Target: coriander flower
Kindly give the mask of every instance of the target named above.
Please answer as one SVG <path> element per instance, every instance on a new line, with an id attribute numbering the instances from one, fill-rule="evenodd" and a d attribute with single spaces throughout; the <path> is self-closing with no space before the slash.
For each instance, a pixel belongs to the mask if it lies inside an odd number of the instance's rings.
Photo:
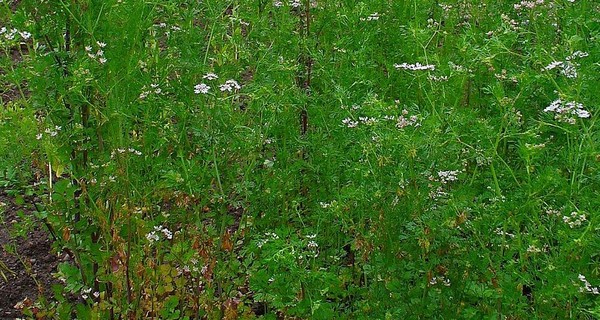
<path id="1" fill-rule="evenodd" d="M 161 225 L 154 227 L 154 231 L 152 231 L 146 235 L 147 240 L 151 243 L 152 243 L 161 239 L 158 233 L 162 233 L 165 238 L 169 240 L 173 239 L 173 235 L 171 231 Z"/>
<path id="2" fill-rule="evenodd" d="M 208 73 L 202 77 L 204 78 L 202 79 L 213 80 L 220 78 L 214 73 Z"/>
<path id="3" fill-rule="evenodd" d="M 377 12 L 375 12 L 371 14 L 366 18 L 360 18 L 361 21 L 375 21 L 379 19 L 380 17 L 379 13 Z"/>
<path id="4" fill-rule="evenodd" d="M 543 71 L 547 71 L 555 69 L 560 69 L 560 73 L 568 78 L 572 79 L 577 78 L 578 74 L 577 71 L 577 67 L 580 65 L 572 60 L 580 58 L 584 58 L 590 55 L 586 52 L 576 51 L 570 55 L 565 58 L 565 61 L 553 61 L 541 70 Z"/>
<path id="5" fill-rule="evenodd" d="M 207 94 L 211 88 L 211 87 L 203 83 L 201 83 L 194 86 L 194 92 L 197 94 Z"/>
<path id="6" fill-rule="evenodd" d="M 238 82 L 232 79 L 228 80 L 224 83 L 225 84 L 219 86 L 221 92 L 227 91 L 230 92 L 234 90 L 234 89 L 237 90 L 241 89 L 241 87 L 238 83 Z"/>
<path id="7" fill-rule="evenodd" d="M 350 118 L 346 118 L 342 120 L 342 123 L 348 127 L 349 128 L 354 128 L 358 126 L 358 121 L 355 121 Z"/>
<path id="8" fill-rule="evenodd" d="M 31 33 L 30 33 L 26 31 L 22 32 L 19 32 L 20 36 L 25 40 L 29 39 L 31 37 Z"/>
<path id="9" fill-rule="evenodd" d="M 573 101 L 564 102 L 560 99 L 557 99 L 544 109 L 544 112 L 551 112 L 555 113 L 555 119 L 561 122 L 565 122 L 571 124 L 575 124 L 576 118 L 588 118 L 592 115 L 586 110 L 585 111 L 583 104 Z"/>
<path id="10" fill-rule="evenodd" d="M 458 177 L 457 177 L 460 172 L 461 171 L 455 170 L 451 170 L 449 171 L 440 171 L 437 173 L 440 180 L 443 184 L 445 184 L 449 182 L 458 180 Z"/>
<path id="11" fill-rule="evenodd" d="M 151 243 L 152 243 L 159 240 L 160 239 L 158 235 L 157 235 L 155 231 L 152 231 L 146 235 L 147 240 Z"/>
<path id="12" fill-rule="evenodd" d="M 399 64 L 394 64 L 394 67 L 397 69 L 411 70 L 412 71 L 429 70 L 434 71 L 435 69 L 435 65 L 421 65 L 423 64 L 416 62 L 418 63 L 412 64 L 405 63 Z"/>
<path id="13" fill-rule="evenodd" d="M 554 69 L 558 67 L 562 67 L 564 63 L 565 62 L 559 61 L 553 61 L 545 67 L 544 66 L 543 71 L 548 71 Z"/>
<path id="14" fill-rule="evenodd" d="M 600 289 L 599 291 L 598 287 L 593 287 L 583 274 L 579 274 L 578 277 L 578 279 L 582 282 L 583 286 L 581 286 L 579 291 L 582 293 L 591 293 L 595 295 L 599 295 L 600 293 Z"/>

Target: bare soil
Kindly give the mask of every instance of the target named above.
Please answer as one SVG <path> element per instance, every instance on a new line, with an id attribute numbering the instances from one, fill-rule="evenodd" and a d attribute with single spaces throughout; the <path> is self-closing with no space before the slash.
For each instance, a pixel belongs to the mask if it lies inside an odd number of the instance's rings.
<path id="1" fill-rule="evenodd" d="M 24 216 L 32 217 L 34 198 L 25 198 L 24 203 L 20 205 L 16 203 L 13 197 L 8 196 L 4 190 L 0 189 L 0 263 L 0 270 L 8 279 L 4 279 L 0 272 L 0 319 L 9 319 L 21 316 L 19 305 L 27 306 L 35 301 L 42 295 L 51 297 L 51 286 L 58 282 L 51 275 L 56 272 L 60 258 L 55 254 L 51 253 L 52 240 L 48 238 L 48 233 L 44 226 L 37 222 L 33 223 L 26 237 L 16 237 L 12 232 L 17 228 L 23 228 L 23 222 L 19 215 L 20 211 Z"/>

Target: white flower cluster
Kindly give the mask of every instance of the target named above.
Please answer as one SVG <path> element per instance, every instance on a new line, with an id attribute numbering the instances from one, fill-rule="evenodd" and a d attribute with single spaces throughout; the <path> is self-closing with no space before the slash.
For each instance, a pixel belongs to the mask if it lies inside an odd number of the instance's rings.
<path id="1" fill-rule="evenodd" d="M 3 28 L 0 28 L 0 35 L 4 35 L 5 40 L 14 40 L 18 34 L 23 40 L 28 40 L 31 36 L 30 32 L 24 31 L 20 31 L 14 28 L 10 29 L 10 30 L 5 27 L 1 27 Z"/>
<path id="2" fill-rule="evenodd" d="M 584 58 L 589 56 L 589 53 L 580 51 L 576 51 L 572 54 L 570 56 L 566 57 L 566 60 L 569 61 L 578 58 Z"/>
<path id="3" fill-rule="evenodd" d="M 201 83 L 194 86 L 194 93 L 197 94 L 206 94 L 210 91 L 211 87 L 204 83 Z M 215 73 L 208 73 L 203 76 L 203 79 L 208 80 L 215 80 L 219 78 Z"/>
<path id="4" fill-rule="evenodd" d="M 428 79 L 431 81 L 436 82 L 444 82 L 448 81 L 448 76 L 443 76 L 445 75 L 440 76 L 432 75 L 428 75 Z"/>
<path id="5" fill-rule="evenodd" d="M 405 63 L 399 64 L 394 64 L 395 69 L 401 69 L 414 71 L 429 70 L 434 71 L 435 69 L 435 65 L 421 65 L 423 64 L 416 62 L 418 63 L 412 64 Z"/>
<path id="6" fill-rule="evenodd" d="M 139 99 L 142 100 L 146 98 L 151 94 L 153 93 L 158 95 L 162 93 L 162 89 L 160 88 L 159 84 L 153 83 L 154 84 L 150 84 L 150 89 L 148 90 L 149 89 L 145 86 L 141 89 L 143 90 L 141 94 L 140 92 Z"/>
<path id="7" fill-rule="evenodd" d="M 48 128 L 43 132 L 51 136 L 52 137 L 54 137 L 58 135 L 58 132 L 62 130 L 62 127 L 60 126 L 56 126 L 53 128 Z M 43 134 L 42 133 L 38 133 L 36 136 L 37 141 L 38 140 L 41 140 L 43 136 Z"/>
<path id="8" fill-rule="evenodd" d="M 290 0 L 287 2 L 290 7 L 294 8 L 298 8 L 303 6 L 303 0 Z M 284 2 L 280 0 L 274 0 L 273 2 L 273 6 L 279 8 L 284 6 Z M 316 0 L 311 0 L 310 3 L 310 7 L 315 9 L 318 5 Z"/>
<path id="9" fill-rule="evenodd" d="M 561 74 L 567 77 L 572 79 L 577 78 L 578 75 L 577 68 L 580 64 L 573 62 L 574 59 L 587 57 L 589 55 L 587 52 L 577 51 L 565 58 L 565 61 L 554 61 L 552 62 L 542 69 L 542 71 L 549 71 L 555 69 L 560 69 Z"/>
<path id="10" fill-rule="evenodd" d="M 547 208 L 544 212 L 550 216 L 560 216 L 561 213 L 560 210 L 555 209 L 551 208 Z"/>
<path id="11" fill-rule="evenodd" d="M 211 88 L 211 87 L 204 83 L 201 83 L 194 86 L 194 93 L 199 94 L 207 94 Z"/>
<path id="12" fill-rule="evenodd" d="M 263 166 L 266 168 L 273 168 L 274 164 L 275 164 L 275 160 L 276 160 L 274 156 L 273 159 L 274 160 L 269 159 L 265 159 L 263 163 Z"/>
<path id="13" fill-rule="evenodd" d="M 181 31 L 181 27 L 177 26 L 178 25 L 173 25 L 169 27 L 165 22 L 160 22 L 162 23 L 155 24 L 154 26 L 165 30 L 164 32 L 165 36 L 169 37 L 172 31 L 174 32 Z"/>
<path id="14" fill-rule="evenodd" d="M 319 246 L 317 242 L 313 240 L 309 240 L 307 244 L 307 248 L 312 254 L 305 256 L 308 258 L 314 258 L 318 257 L 319 253 Z"/>
<path id="15" fill-rule="evenodd" d="M 451 280 L 443 276 L 438 276 L 440 277 L 434 277 L 430 280 L 429 284 L 433 286 L 433 285 L 440 284 L 445 285 L 443 286 L 449 287 L 451 284 Z"/>
<path id="16" fill-rule="evenodd" d="M 358 126 L 359 122 L 352 119 L 348 117 L 342 120 L 342 123 L 349 128 L 354 128 Z"/>
<path id="17" fill-rule="evenodd" d="M 123 149 L 125 148 L 119 148 L 117 149 L 112 151 L 111 154 L 111 159 L 112 159 L 118 154 L 130 153 L 135 155 L 139 156 L 143 155 L 141 154 L 143 153 L 133 148 Z"/>
<path id="18" fill-rule="evenodd" d="M 580 288 L 580 292 L 583 293 L 591 293 L 595 295 L 599 295 L 600 293 L 600 289 L 599 291 L 598 287 L 592 287 L 591 285 L 584 275 L 580 274 L 579 273 L 578 278 L 583 284 L 582 288 L 581 286 Z"/>
<path id="19" fill-rule="evenodd" d="M 529 253 L 541 253 L 543 250 L 534 245 L 529 245 L 526 251 Z"/>
<path id="20" fill-rule="evenodd" d="M 559 61 L 554 61 L 552 62 L 542 69 L 542 71 L 547 71 L 552 70 L 558 67 L 562 67 L 564 63 L 565 62 Z"/>
<path id="21" fill-rule="evenodd" d="M 421 125 L 419 117 L 415 115 L 408 116 L 409 113 L 408 110 L 404 109 L 401 115 L 397 117 L 390 115 L 385 115 L 380 118 L 363 116 L 358 117 L 358 120 L 348 117 L 342 120 L 343 125 L 349 128 L 355 128 L 359 126 L 359 124 L 369 126 L 374 125 L 382 120 L 391 121 L 396 121 L 396 126 L 398 129 L 402 129 L 408 126 L 418 127 Z"/>
<path id="22" fill-rule="evenodd" d="M 517 4 L 514 4 L 514 9 L 518 11 L 524 9 L 532 9 L 539 5 L 540 5 L 544 4 L 544 0 L 528 1 L 524 0 Z"/>
<path id="23" fill-rule="evenodd" d="M 575 64 L 568 61 L 562 65 L 562 67 L 561 74 L 567 77 L 567 78 L 574 79 L 578 77 L 578 74 L 577 69 Z"/>
<path id="24" fill-rule="evenodd" d="M 81 290 L 81 297 L 85 300 L 87 300 L 89 298 L 89 294 L 93 291 L 92 290 L 91 288 L 87 288 L 83 287 Z M 98 292 L 93 292 L 93 296 L 96 298 L 98 298 L 100 295 L 100 293 Z"/>
<path id="25" fill-rule="evenodd" d="M 496 234 L 502 236 L 506 236 L 510 238 L 514 238 L 515 236 L 514 234 L 507 232 L 503 231 L 501 228 L 496 228 L 494 232 Z"/>
<path id="26" fill-rule="evenodd" d="M 229 80 L 228 80 L 223 84 L 219 86 L 220 91 L 224 92 L 225 91 L 232 92 L 234 89 L 237 90 L 241 89 L 241 87 L 238 83 L 238 82 L 232 79 L 231 79 Z"/>
<path id="27" fill-rule="evenodd" d="M 164 22 L 162 22 L 160 23 L 154 25 L 160 28 L 167 28 L 168 25 Z M 181 28 L 175 25 L 174 25 L 170 27 L 171 30 L 176 31 L 180 31 L 181 29 Z"/>
<path id="28" fill-rule="evenodd" d="M 319 206 L 320 204 L 321 208 L 326 209 L 330 207 L 332 207 L 336 205 L 337 205 L 337 201 L 335 200 L 334 200 L 330 202 L 319 202 Z"/>
<path id="29" fill-rule="evenodd" d="M 265 238 L 263 239 L 261 239 L 257 241 L 257 246 L 258 248 L 262 248 L 262 246 L 271 240 L 275 240 L 279 239 L 279 236 L 276 234 L 271 232 L 267 232 L 264 234 Z"/>
<path id="30" fill-rule="evenodd" d="M 408 126 L 419 127 L 421 124 L 418 117 L 415 115 L 408 116 L 409 112 L 405 108 L 402 112 L 402 115 L 397 118 L 397 121 L 396 126 L 398 129 L 402 129 Z"/>
<path id="31" fill-rule="evenodd" d="M 451 5 L 446 4 L 442 3 L 439 3 L 439 5 L 443 10 L 447 12 L 451 10 L 452 8 L 453 10 L 453 6 Z"/>
<path id="32" fill-rule="evenodd" d="M 359 121 L 363 124 L 370 125 L 372 125 L 380 121 L 379 120 L 379 119 L 372 117 L 359 117 Z"/>
<path id="33" fill-rule="evenodd" d="M 430 191 L 429 196 L 432 199 L 437 199 L 444 198 L 448 196 L 448 192 L 444 191 L 444 189 L 442 186 L 438 186 L 435 190 Z M 432 185 L 429 186 L 432 187 Z"/>
<path id="34" fill-rule="evenodd" d="M 341 109 L 346 110 L 350 110 L 354 111 L 359 110 L 362 108 L 361 106 L 357 104 L 353 104 L 352 106 L 343 105 L 342 104 Z"/>
<path id="35" fill-rule="evenodd" d="M 461 73 L 471 73 L 474 72 L 470 69 L 462 65 L 456 64 L 454 62 L 450 61 L 448 63 L 449 68 L 453 70 L 454 71 Z"/>
<path id="36" fill-rule="evenodd" d="M 200 271 L 203 274 L 205 274 L 208 268 L 208 266 L 204 265 L 200 270 L 198 267 L 198 260 L 195 258 L 190 258 L 189 262 L 192 264 L 191 269 L 189 265 L 184 265 L 183 268 L 177 268 L 177 269 L 180 274 L 183 273 L 190 274 L 188 273 L 192 272 L 196 273 Z"/>
<path id="37" fill-rule="evenodd" d="M 555 113 L 555 119 L 561 122 L 565 122 L 571 124 L 575 124 L 576 120 L 575 117 L 582 118 L 589 118 L 590 114 L 586 109 L 585 111 L 583 104 L 573 101 L 564 102 L 560 99 L 557 99 L 544 109 L 544 112 L 551 112 Z"/>
<path id="38" fill-rule="evenodd" d="M 225 92 L 225 91 L 230 92 L 241 89 L 241 87 L 237 81 L 232 79 L 225 81 L 225 83 L 219 86 L 220 91 Z M 209 94 L 211 87 L 205 83 L 200 83 L 194 86 L 194 94 Z M 210 81 L 215 80 L 219 78 L 215 73 L 208 73 L 203 76 L 203 79 Z"/>
<path id="39" fill-rule="evenodd" d="M 458 180 L 457 175 L 461 172 L 457 170 L 452 170 L 450 171 L 440 171 L 437 173 L 440 181 L 441 183 L 446 184 L 449 182 L 456 181 Z"/>
<path id="40" fill-rule="evenodd" d="M 173 238 L 172 232 L 170 231 L 166 228 L 161 225 L 157 226 L 155 226 L 153 231 L 152 231 L 146 235 L 147 240 L 151 243 L 156 242 L 154 241 L 159 241 L 160 239 L 159 233 L 162 233 L 165 238 L 169 240 Z"/>
<path id="41" fill-rule="evenodd" d="M 210 80 L 215 80 L 219 78 L 215 73 L 208 73 L 203 76 L 203 79 Z"/>
<path id="42" fill-rule="evenodd" d="M 437 179 L 434 175 L 429 175 L 428 180 L 434 182 L 438 182 L 442 184 L 435 187 L 437 188 L 430 190 L 429 197 L 433 199 L 437 199 L 444 198 L 448 196 L 448 192 L 445 191 L 444 186 L 450 182 L 458 180 L 458 174 L 461 172 L 457 170 L 452 170 L 448 171 L 439 171 L 437 174 Z M 435 186 L 432 182 L 428 185 L 430 188 L 434 188 Z"/>
<path id="43" fill-rule="evenodd" d="M 94 48 L 91 46 L 87 46 L 86 45 L 85 50 L 88 56 L 92 59 L 96 59 L 99 63 L 103 64 L 107 62 L 107 60 L 104 55 L 104 48 L 106 47 L 106 43 L 98 41 L 97 40 L 96 44 L 98 48 L 94 54 Z"/>
<path id="44" fill-rule="evenodd" d="M 378 12 L 375 12 L 371 14 L 367 17 L 365 18 L 360 18 L 361 21 L 374 21 L 379 20 L 380 16 Z"/>
<path id="45" fill-rule="evenodd" d="M 369 125 L 373 125 L 379 122 L 379 119 L 372 117 L 370 117 L 362 116 L 358 118 L 358 121 L 356 121 L 351 118 L 346 118 L 342 120 L 342 124 L 343 124 L 349 128 L 354 128 L 358 126 L 360 124 Z"/>
<path id="46" fill-rule="evenodd" d="M 564 222 L 568 224 L 570 228 L 575 228 L 581 226 L 583 222 L 585 222 L 587 219 L 585 214 L 576 212 L 575 211 L 570 214 L 571 215 L 566 215 L 562 218 Z"/>

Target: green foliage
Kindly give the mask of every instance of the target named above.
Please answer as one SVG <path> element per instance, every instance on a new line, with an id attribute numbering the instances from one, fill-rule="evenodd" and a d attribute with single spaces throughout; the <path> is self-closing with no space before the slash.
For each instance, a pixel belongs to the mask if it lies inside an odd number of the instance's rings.
<path id="1" fill-rule="evenodd" d="M 4 6 L 1 19 L 8 28 L 0 37 L 7 71 L 0 80 L 19 94 L 0 111 L 0 184 L 36 179 L 36 191 L 44 203 L 44 216 L 60 236 L 55 247 L 70 252 L 74 261 L 57 272 L 66 282 L 43 312 L 82 318 L 246 318 L 375 319 L 589 318 L 598 314 L 599 258 L 599 135 L 595 125 L 598 109 L 599 5 L 593 0 L 501 2 L 464 0 L 447 3 L 432 1 L 123 1 L 22 1 L 16 10 Z M 21 52 L 22 60 L 11 59 L 10 52 Z M 76 303 L 66 298 L 70 293 L 81 298 Z"/>

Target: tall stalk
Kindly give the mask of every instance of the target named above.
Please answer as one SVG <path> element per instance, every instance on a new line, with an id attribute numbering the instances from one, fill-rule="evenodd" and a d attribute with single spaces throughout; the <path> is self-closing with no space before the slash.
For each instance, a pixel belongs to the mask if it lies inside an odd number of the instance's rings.
<path id="1" fill-rule="evenodd" d="M 300 138 L 305 139 L 308 133 L 309 119 L 308 110 L 309 98 L 311 91 L 311 82 L 313 61 L 308 48 L 308 44 L 311 34 L 310 25 L 311 19 L 310 0 L 306 0 L 304 4 L 304 11 L 298 10 L 298 15 L 299 19 L 298 26 L 300 37 L 301 37 L 298 61 L 299 66 L 299 70 L 296 76 L 296 86 L 303 91 L 307 98 L 305 103 L 301 108 L 299 116 L 300 132 Z M 306 198 L 308 194 L 308 188 L 306 178 L 306 173 L 303 167 L 300 172 L 300 194 L 302 197 L 299 207 L 300 211 L 304 211 Z M 308 154 L 303 146 L 300 151 L 300 158 L 304 161 L 308 161 Z"/>

